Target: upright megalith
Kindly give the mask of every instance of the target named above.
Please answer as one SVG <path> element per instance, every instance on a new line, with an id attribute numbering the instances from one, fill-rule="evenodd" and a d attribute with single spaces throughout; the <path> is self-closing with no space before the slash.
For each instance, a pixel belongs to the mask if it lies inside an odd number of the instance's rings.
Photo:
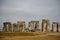
<path id="1" fill-rule="evenodd" d="M 57 32 L 58 30 L 58 22 L 53 22 L 52 25 L 52 30 L 53 32 Z"/>
<path id="2" fill-rule="evenodd" d="M 58 26 L 58 32 L 60 32 L 60 23 Z"/>
<path id="3" fill-rule="evenodd" d="M 47 32 L 50 32 L 50 20 L 47 20 Z"/>
<path id="4" fill-rule="evenodd" d="M 35 21 L 35 31 L 38 32 L 40 31 L 40 22 L 39 21 Z"/>
<path id="5" fill-rule="evenodd" d="M 45 32 L 50 32 L 50 21 L 47 19 L 42 19 L 42 31 Z"/>
<path id="6" fill-rule="evenodd" d="M 26 27 L 25 22 L 26 21 L 18 21 L 17 23 L 18 31 L 20 32 L 24 32 Z"/>
<path id="7" fill-rule="evenodd" d="M 28 23 L 30 33 L 32 31 L 34 31 L 34 22 L 32 21 Z"/>
<path id="8" fill-rule="evenodd" d="M 4 22 L 3 25 L 4 23 L 3 31 L 8 32 L 12 32 L 12 26 L 11 22 Z"/>
<path id="9" fill-rule="evenodd" d="M 28 25 L 29 25 L 29 30 L 32 31 L 40 31 L 40 26 L 39 21 L 30 21 Z"/>
<path id="10" fill-rule="evenodd" d="M 15 23 L 13 23 L 13 32 L 17 32 L 18 30 L 17 24 Z"/>

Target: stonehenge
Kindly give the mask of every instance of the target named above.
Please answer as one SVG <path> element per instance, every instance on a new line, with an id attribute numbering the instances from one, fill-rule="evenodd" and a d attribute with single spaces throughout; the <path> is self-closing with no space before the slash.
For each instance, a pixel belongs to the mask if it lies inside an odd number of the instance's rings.
<path id="1" fill-rule="evenodd" d="M 18 21 L 17 23 L 18 31 L 20 32 L 24 32 L 25 30 L 26 24 L 25 26 L 25 21 L 20 21 L 22 22 Z"/>
<path id="2" fill-rule="evenodd" d="M 15 23 L 12 24 L 11 22 L 4 22 L 4 24 L 3 31 L 6 32 L 24 32 L 25 30 L 25 21 L 20 21 L 22 22 L 18 21 L 17 24 Z"/>
<path id="3" fill-rule="evenodd" d="M 60 23 L 58 26 L 58 32 L 60 32 Z"/>
<path id="4" fill-rule="evenodd" d="M 52 25 L 52 31 L 55 32 L 60 32 L 60 24 L 57 22 L 53 22 Z"/>
<path id="5" fill-rule="evenodd" d="M 30 26 L 28 26 L 29 28 L 30 31 L 40 31 L 40 28 L 39 21 L 31 21 L 31 23 L 30 21 L 28 25 Z"/>
<path id="6" fill-rule="evenodd" d="M 50 32 L 50 21 L 48 20 L 42 19 L 42 32 Z"/>
<path id="7" fill-rule="evenodd" d="M 4 22 L 3 25 L 4 23 L 3 31 L 8 32 L 12 32 L 11 28 L 12 30 L 12 26 L 11 22 Z"/>
<path id="8" fill-rule="evenodd" d="M 31 22 L 29 22 L 28 26 L 29 28 L 30 33 L 32 31 L 34 31 L 34 22 L 32 20 Z"/>
<path id="9" fill-rule="evenodd" d="M 28 28 L 26 28 L 26 24 L 25 21 L 17 21 L 17 23 L 5 22 L 3 24 L 3 32 L 41 32 L 42 29 L 42 32 L 55 32 L 60 32 L 60 24 L 57 22 L 52 22 L 52 31 L 51 31 L 50 26 L 50 20 L 46 19 L 42 19 L 42 28 L 40 28 L 40 24 L 39 20 L 33 21 L 35 20 L 30 20 L 32 21 L 28 22 Z M 41 29 L 41 30 L 40 31 L 40 29 Z"/>

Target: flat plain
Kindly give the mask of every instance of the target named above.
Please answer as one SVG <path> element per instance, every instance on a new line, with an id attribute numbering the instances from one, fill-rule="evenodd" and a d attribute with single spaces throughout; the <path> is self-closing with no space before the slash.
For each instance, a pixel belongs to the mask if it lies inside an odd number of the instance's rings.
<path id="1" fill-rule="evenodd" d="M 0 40 L 60 40 L 60 32 L 11 32 L 13 33 L 9 32 L 0 32 Z"/>

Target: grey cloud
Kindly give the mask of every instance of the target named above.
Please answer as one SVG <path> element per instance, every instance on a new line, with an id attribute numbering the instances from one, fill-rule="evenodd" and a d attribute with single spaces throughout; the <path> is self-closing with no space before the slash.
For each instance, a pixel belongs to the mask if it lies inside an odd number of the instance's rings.
<path id="1" fill-rule="evenodd" d="M 59 20 L 60 14 L 60 8 L 59 10 L 60 6 L 59 8 L 60 4 L 60 0 L 0 0 L 0 11 L 1 9 L 0 14 L 0 20 L 1 18 L 0 25 L 1 26 L 0 29 L 3 25 L 3 22 L 6 21 L 10 21 L 15 22 L 19 20 L 25 20 L 27 22 L 31 20 L 36 20 L 38 17 L 38 20 L 42 21 L 43 18 L 50 19 L 52 24 L 53 21 L 56 21 L 60 22 L 60 18 Z M 36 17 L 37 17 L 37 18 L 36 19 Z"/>

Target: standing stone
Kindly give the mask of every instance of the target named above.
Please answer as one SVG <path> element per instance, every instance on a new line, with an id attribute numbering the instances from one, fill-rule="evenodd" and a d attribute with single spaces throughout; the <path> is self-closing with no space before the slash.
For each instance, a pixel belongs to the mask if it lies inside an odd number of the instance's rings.
<path id="1" fill-rule="evenodd" d="M 46 32 L 46 28 L 47 24 L 45 19 L 43 19 L 42 22 L 42 31 L 45 32 Z"/>
<path id="2" fill-rule="evenodd" d="M 12 31 L 11 28 L 12 30 L 11 22 L 4 22 L 4 25 L 3 30 L 6 32 L 11 32 Z"/>
<path id="3" fill-rule="evenodd" d="M 13 25 L 11 22 L 11 25 L 12 29 L 11 29 L 13 33 L 13 28 L 14 30 Z"/>
<path id="4" fill-rule="evenodd" d="M 22 21 L 23 28 L 22 31 L 25 32 L 26 24 L 25 26 L 25 21 Z"/>
<path id="5" fill-rule="evenodd" d="M 24 32 L 26 27 L 25 22 L 26 21 L 20 21 L 22 22 L 18 21 L 17 24 L 19 33 L 20 32 Z"/>
<path id="6" fill-rule="evenodd" d="M 46 24 L 47 28 L 47 32 L 50 32 L 50 20 L 47 20 L 47 26 Z"/>
<path id="7" fill-rule="evenodd" d="M 28 25 L 29 27 L 29 31 L 31 31 L 29 32 L 34 31 L 34 22 L 32 21 L 28 23 L 30 24 Z"/>
<path id="8" fill-rule="evenodd" d="M 43 19 L 42 22 L 42 31 L 45 32 L 50 32 L 50 21 L 46 19 Z"/>
<path id="9" fill-rule="evenodd" d="M 35 31 L 38 32 L 40 31 L 40 25 L 39 21 L 34 22 L 36 23 L 35 26 Z"/>
<path id="10" fill-rule="evenodd" d="M 60 25 L 58 25 L 58 32 L 60 32 Z"/>
<path id="11" fill-rule="evenodd" d="M 58 28 L 58 23 L 57 22 L 53 22 L 52 26 L 52 30 L 53 32 L 57 32 Z"/>
<path id="12" fill-rule="evenodd" d="M 17 32 L 18 30 L 17 24 L 15 23 L 13 23 L 13 28 L 12 26 L 13 32 Z"/>
<path id="13" fill-rule="evenodd" d="M 29 24 L 29 30 L 33 32 L 36 31 L 36 32 L 40 31 L 40 28 L 39 21 L 30 21 Z"/>

